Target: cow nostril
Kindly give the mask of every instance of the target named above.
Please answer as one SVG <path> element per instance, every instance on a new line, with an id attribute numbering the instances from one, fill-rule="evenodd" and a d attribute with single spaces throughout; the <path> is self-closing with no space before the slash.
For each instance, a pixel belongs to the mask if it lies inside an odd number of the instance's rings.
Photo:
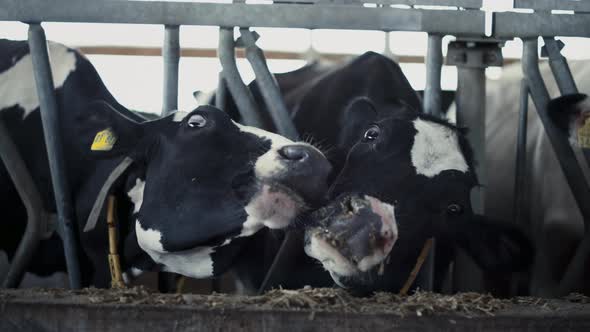
<path id="1" fill-rule="evenodd" d="M 288 145 L 290 146 L 285 146 L 278 150 L 279 155 L 285 159 L 287 160 L 294 161 L 303 161 L 309 158 L 309 154 L 307 150 L 304 146 L 292 145 Z"/>

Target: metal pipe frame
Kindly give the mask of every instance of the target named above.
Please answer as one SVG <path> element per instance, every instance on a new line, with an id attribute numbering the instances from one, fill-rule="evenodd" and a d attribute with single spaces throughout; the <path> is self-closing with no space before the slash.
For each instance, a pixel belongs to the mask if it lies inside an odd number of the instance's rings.
<path id="1" fill-rule="evenodd" d="M 442 118 L 441 99 L 441 72 L 443 63 L 442 48 L 442 36 L 430 34 L 428 37 L 428 43 L 426 59 L 426 84 L 424 94 L 424 109 L 426 113 Z"/>
<path id="2" fill-rule="evenodd" d="M 263 51 L 256 45 L 256 40 L 251 31 L 247 28 L 240 28 L 241 41 L 244 44 L 246 57 L 250 64 L 255 74 L 256 78 L 255 82 L 259 87 L 264 101 L 278 133 L 290 139 L 295 141 L 299 140 L 299 135 L 291 118 L 287 109 L 275 78 L 269 70 L 267 66 Z"/>
<path id="3" fill-rule="evenodd" d="M 528 221 L 528 215 L 526 205 L 526 192 L 525 187 L 527 179 L 526 165 L 527 161 L 526 154 L 527 132 L 529 90 L 526 79 L 521 80 L 520 101 L 520 106 L 518 124 L 516 155 L 514 195 L 514 221 L 523 227 Z"/>
<path id="4" fill-rule="evenodd" d="M 486 93 L 486 87 L 485 68 L 472 68 L 458 67 L 458 84 L 456 97 L 457 109 L 457 125 L 460 127 L 465 127 L 469 128 L 467 138 L 473 148 L 475 164 L 475 171 L 479 181 L 483 186 L 475 187 L 472 192 L 472 204 L 474 212 L 478 214 L 484 214 L 484 187 L 487 182 L 487 171 L 485 165 L 485 105 Z"/>
<path id="5" fill-rule="evenodd" d="M 550 99 L 549 95 L 539 69 L 538 60 L 538 42 L 537 38 L 523 40 L 523 72 L 540 119 L 553 148 L 581 213 L 584 219 L 585 235 L 561 280 L 559 285 L 543 285 L 544 296 L 556 296 L 565 295 L 570 292 L 581 279 L 584 273 L 585 264 L 590 254 L 590 204 L 590 189 L 585 181 L 580 181 L 584 176 L 567 138 L 555 127 L 548 114 L 547 105 Z"/>
<path id="6" fill-rule="evenodd" d="M 222 72 L 225 83 L 235 102 L 242 118 L 243 122 L 247 125 L 263 128 L 263 121 L 258 111 L 258 108 L 251 93 L 248 88 L 243 82 L 238 70 L 235 57 L 235 44 L 233 32 L 233 28 L 221 27 L 219 33 L 219 47 L 218 56 L 222 66 Z"/>
<path id="7" fill-rule="evenodd" d="M 37 93 L 39 98 L 41 117 L 48 158 L 58 217 L 58 223 L 62 237 L 70 286 L 72 288 L 80 288 L 81 284 L 79 264 L 76 245 L 74 216 L 71 196 L 65 171 L 64 159 L 60 134 L 59 114 L 55 97 L 53 80 L 48 56 L 47 43 L 44 31 L 39 23 L 30 23 L 28 35 L 30 51 L 32 58 Z"/>
<path id="8" fill-rule="evenodd" d="M 223 76 L 223 72 L 220 72 L 219 75 L 217 88 L 215 92 L 215 106 L 221 110 L 225 110 L 227 106 L 227 85 Z"/>
<path id="9" fill-rule="evenodd" d="M 164 43 L 162 52 L 164 67 L 163 105 L 161 115 L 166 116 L 178 108 L 178 79 L 179 71 L 180 49 L 180 41 L 179 26 L 171 25 L 166 25 L 165 28 Z"/>
<path id="10" fill-rule="evenodd" d="M 426 113 L 440 118 L 444 117 L 442 112 L 441 101 L 441 72 L 443 63 L 442 48 L 442 35 L 429 34 L 428 39 L 428 45 L 426 59 L 426 85 L 424 93 L 423 107 Z M 418 276 L 416 283 L 421 289 L 428 291 L 432 291 L 434 286 L 434 279 L 436 242 L 434 242 L 430 251 L 426 259 L 425 263 Z"/>
<path id="11" fill-rule="evenodd" d="M 590 12 L 590 2 L 586 1 L 572 0 L 514 0 L 513 8 L 526 8 L 549 11 L 550 10 L 572 10 L 582 12 Z"/>
<path id="12" fill-rule="evenodd" d="M 549 64 L 561 94 L 563 95 L 568 94 L 574 94 L 579 92 L 570 70 L 569 66 L 565 57 L 563 57 L 560 51 L 561 50 L 560 43 L 552 37 L 544 37 L 545 49 L 549 58 Z"/>
<path id="13" fill-rule="evenodd" d="M 7 288 L 13 288 L 18 287 L 37 247 L 42 238 L 44 232 L 47 228 L 44 210 L 41 197 L 31 176 L 17 148 L 9 134 L 0 115 L 0 158 L 4 164 L 26 209 L 28 221 L 26 225 L 25 232 L 14 255 L 7 274 L 2 283 L 2 287 Z"/>
<path id="14" fill-rule="evenodd" d="M 523 13 L 511 12 L 501 12 L 499 13 L 493 13 L 493 29 L 492 36 L 500 39 L 517 37 L 522 38 L 535 38 L 539 36 L 586 37 L 590 37 L 590 15 L 586 14 L 565 15 L 559 14 L 552 14 L 548 12 Z"/>
<path id="15" fill-rule="evenodd" d="M 240 3 L 229 4 L 151 1 L 98 1 L 56 0 L 49 2 L 34 0 L 20 0 L 0 8 L 0 21 L 59 22 L 116 23 L 179 25 L 201 25 L 231 27 L 271 27 L 317 29 L 345 29 L 395 31 L 421 31 L 455 35 L 478 36 L 485 36 L 485 12 L 478 10 L 444 10 L 404 9 L 387 7 L 381 8 L 369 8 L 361 6 L 324 4 L 320 5 L 286 4 L 259 5 Z"/>

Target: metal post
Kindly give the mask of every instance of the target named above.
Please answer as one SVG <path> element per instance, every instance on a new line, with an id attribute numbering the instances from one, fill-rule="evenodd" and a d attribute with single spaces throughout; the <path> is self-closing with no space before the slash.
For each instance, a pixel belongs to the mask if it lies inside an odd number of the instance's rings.
<path id="1" fill-rule="evenodd" d="M 7 274 L 2 283 L 2 287 L 9 288 L 17 287 L 19 285 L 23 275 L 42 237 L 43 233 L 46 228 L 43 223 L 47 221 L 44 218 L 42 199 L 28 170 L 7 130 L 0 115 L 0 158 L 5 166 L 26 209 L 28 218 L 24 234 L 14 255 Z"/>
<path id="2" fill-rule="evenodd" d="M 180 55 L 179 32 L 179 25 L 165 25 L 165 32 L 163 50 L 164 73 L 163 102 L 161 115 L 166 116 L 178 108 L 178 85 L 179 63 Z"/>
<path id="3" fill-rule="evenodd" d="M 569 67 L 566 58 L 561 55 L 562 42 L 556 40 L 552 37 L 544 37 L 545 45 L 545 50 L 549 58 L 549 64 L 553 74 L 554 75 L 561 94 L 563 95 L 568 94 L 574 94 L 579 92 L 577 88 Z"/>
<path id="4" fill-rule="evenodd" d="M 79 264 L 76 246 L 74 216 L 71 196 L 66 175 L 60 133 L 59 114 L 55 97 L 53 80 L 48 56 L 47 43 L 44 31 L 39 23 L 30 23 L 28 35 L 30 51 L 32 59 L 37 92 L 39 99 L 44 136 L 47 148 L 48 158 L 58 217 L 58 224 L 61 231 L 70 285 L 71 289 L 81 287 Z"/>
<path id="5" fill-rule="evenodd" d="M 428 38 L 428 45 L 426 63 L 427 68 L 426 77 L 426 84 L 423 103 L 424 111 L 428 114 L 441 118 L 443 117 L 441 103 L 442 98 L 441 93 L 441 73 L 443 61 L 442 52 L 442 36 L 438 35 L 430 34 Z M 427 257 L 423 268 L 418 276 L 416 283 L 421 289 L 432 292 L 434 283 L 434 275 L 436 243 L 434 243 Z"/>
<path id="6" fill-rule="evenodd" d="M 521 80 L 520 105 L 517 137 L 515 178 L 514 195 L 514 221 L 519 225 L 524 226 L 528 219 L 526 200 L 526 192 L 525 188 L 526 182 L 526 152 L 527 130 L 528 103 L 529 95 L 529 91 L 527 83 L 525 79 Z"/>
<path id="7" fill-rule="evenodd" d="M 216 90 L 215 97 L 215 106 L 220 109 L 225 111 L 227 106 L 227 86 L 224 77 L 223 72 L 220 72 L 219 75 L 218 86 Z"/>
<path id="8" fill-rule="evenodd" d="M 426 63 L 427 68 L 426 77 L 426 85 L 424 93 L 424 109 L 426 113 L 442 118 L 441 99 L 441 73 L 443 61 L 442 52 L 442 36 L 430 34 L 428 38 L 428 45 Z"/>
<path id="9" fill-rule="evenodd" d="M 485 159 L 485 103 L 486 95 L 485 91 L 486 85 L 485 72 L 485 68 L 466 68 L 458 67 L 458 74 L 457 103 L 457 126 L 470 128 L 467 137 L 474 151 L 475 169 L 479 181 L 483 186 L 474 187 L 471 198 L 473 210 L 477 214 L 484 214 L 484 191 L 483 189 L 487 181 Z"/>
<path id="10" fill-rule="evenodd" d="M 233 28 L 221 27 L 219 33 L 219 45 L 218 56 L 223 69 L 222 71 L 225 82 L 236 104 L 243 121 L 247 125 L 263 128 L 263 122 L 253 97 L 248 89 L 243 82 L 237 68 L 235 56 L 235 43 L 233 33 Z"/>
<path id="11" fill-rule="evenodd" d="M 281 94 L 275 79 L 268 69 L 262 50 L 256 44 L 256 40 L 252 32 L 247 28 L 241 28 L 240 31 L 242 41 L 245 47 L 245 54 L 253 69 L 256 76 L 256 83 L 259 87 L 263 98 L 275 126 L 279 134 L 287 137 L 292 140 L 298 140 L 299 136 L 294 124 L 285 105 Z"/>
<path id="12" fill-rule="evenodd" d="M 487 180 L 485 158 L 485 112 L 486 86 L 485 69 L 489 66 L 500 66 L 503 60 L 500 45 L 502 41 L 487 39 L 476 41 L 456 41 L 449 44 L 447 56 L 448 64 L 457 66 L 458 74 L 458 84 L 456 96 L 457 112 L 457 126 L 470 128 L 467 137 L 473 149 L 475 164 L 475 171 L 482 186 L 477 186 L 472 189 L 471 196 L 471 205 L 475 214 L 484 215 L 484 190 Z M 484 276 L 482 272 L 464 252 L 459 250 L 455 260 L 452 283 L 454 291 L 484 291 Z"/>

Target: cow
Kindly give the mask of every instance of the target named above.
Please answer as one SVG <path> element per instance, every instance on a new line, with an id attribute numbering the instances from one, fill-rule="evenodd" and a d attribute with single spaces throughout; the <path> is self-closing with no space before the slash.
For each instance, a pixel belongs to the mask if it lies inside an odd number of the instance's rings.
<path id="1" fill-rule="evenodd" d="M 279 229 L 289 226 L 299 214 L 319 204 L 325 196 L 331 166 L 320 151 L 308 144 L 294 142 L 278 135 L 232 121 L 227 114 L 211 106 L 201 106 L 190 112 L 179 112 L 151 121 L 146 121 L 117 102 L 106 88 L 89 60 L 77 51 L 49 41 L 48 46 L 58 108 L 65 166 L 73 201 L 76 241 L 79 248 L 82 284 L 107 288 L 110 280 L 108 261 L 107 224 L 90 217 L 96 204 L 104 204 L 100 194 L 108 178 L 119 167 L 127 167 L 110 186 L 109 193 L 116 198 L 119 239 L 119 251 L 124 277 L 131 278 L 149 270 L 172 272 L 195 278 L 217 277 L 233 265 L 238 252 L 263 228 Z M 54 200 L 29 47 L 25 41 L 0 40 L 0 119 L 8 129 L 42 197 L 43 204 L 47 210 L 55 212 Z M 4 166 L 0 162 L 0 204 L 4 212 L 1 234 L 0 247 L 11 260 L 24 228 L 26 213 Z M 62 245 L 57 233 L 41 242 L 28 270 L 40 275 L 65 269 Z M 263 254 L 251 252 L 254 256 Z"/>
<path id="2" fill-rule="evenodd" d="M 439 240 L 440 247 L 452 252 L 455 246 L 461 247 L 485 270 L 492 274 L 502 274 L 527 268 L 532 255 L 532 249 L 528 240 L 518 228 L 473 213 L 470 202 L 470 191 L 479 184 L 473 169 L 472 151 L 465 137 L 466 130 L 423 113 L 420 99 L 403 74 L 398 64 L 383 55 L 368 52 L 344 64 L 321 68 L 314 64 L 296 71 L 294 76 L 298 82 L 286 90 L 284 82 L 288 82 L 290 73 L 275 75 L 297 128 L 302 135 L 328 147 L 327 155 L 334 169 L 330 177 L 329 204 L 304 218 L 305 238 L 302 244 L 307 255 L 317 260 L 338 285 L 363 292 L 382 290 L 396 292 L 400 290 L 410 274 L 427 239 L 434 237 Z M 262 99 L 255 82 L 249 86 L 260 105 Z M 288 279 L 281 285 L 303 286 Z M 240 274 L 248 279 L 247 271 Z M 297 271 L 305 271 L 297 265 Z"/>
<path id="3" fill-rule="evenodd" d="M 531 100 L 529 100 L 526 151 L 526 183 L 523 189 L 526 194 L 526 204 L 523 208 L 526 216 L 520 225 L 532 240 L 537 249 L 531 270 L 530 290 L 532 295 L 546 295 L 551 293 L 551 286 L 561 280 L 572 257 L 584 234 L 584 221 L 572 194 Z M 520 86 L 522 71 L 520 63 L 504 67 L 500 80 L 489 80 L 487 90 L 486 113 L 486 161 L 489 172 L 486 187 L 486 214 L 493 218 L 508 219 L 514 214 L 514 190 L 517 124 Z M 580 105 L 584 105 L 584 97 L 578 96 L 554 100 L 551 104 L 551 114 L 580 114 Z M 570 63 L 571 71 L 580 91 L 590 91 L 590 65 L 587 61 L 574 61 Z M 545 80 L 550 97 L 556 98 L 560 93 L 547 63 L 541 63 L 541 73 Z M 557 117 L 555 121 L 566 134 L 570 131 L 566 119 Z M 588 285 L 582 282 L 575 285 L 578 291 L 588 293 Z M 578 160 L 584 161 L 584 154 L 578 154 Z M 585 275 L 588 276 L 590 271 L 586 270 Z"/>

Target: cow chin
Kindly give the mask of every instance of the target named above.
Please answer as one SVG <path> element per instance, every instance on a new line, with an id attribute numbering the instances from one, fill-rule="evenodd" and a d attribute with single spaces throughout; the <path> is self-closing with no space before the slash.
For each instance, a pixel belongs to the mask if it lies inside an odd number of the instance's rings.
<path id="1" fill-rule="evenodd" d="M 252 198 L 245 208 L 248 215 L 247 219 L 243 226 L 241 236 L 249 236 L 263 227 L 267 227 L 271 229 L 281 229 L 290 225 L 296 218 L 301 213 L 308 208 L 301 196 L 285 186 L 278 183 L 262 183 L 259 187 L 258 191 Z"/>
<path id="2" fill-rule="evenodd" d="M 215 251 L 215 247 L 196 247 L 191 249 L 180 251 L 169 252 L 164 249 L 161 241 L 162 235 L 160 231 L 149 228 L 145 230 L 137 219 L 135 228 L 139 246 L 157 263 L 161 265 L 163 270 L 180 274 L 186 276 L 196 278 L 205 278 L 213 276 L 213 261 L 211 254 Z"/>
<path id="3" fill-rule="evenodd" d="M 397 227 L 393 207 L 370 196 L 352 195 L 344 195 L 329 205 L 309 215 L 313 227 L 307 227 L 305 237 L 305 251 L 307 255 L 321 262 L 324 268 L 329 272 L 336 283 L 343 286 L 340 280 L 345 277 L 359 277 L 385 263 L 397 239 Z"/>

